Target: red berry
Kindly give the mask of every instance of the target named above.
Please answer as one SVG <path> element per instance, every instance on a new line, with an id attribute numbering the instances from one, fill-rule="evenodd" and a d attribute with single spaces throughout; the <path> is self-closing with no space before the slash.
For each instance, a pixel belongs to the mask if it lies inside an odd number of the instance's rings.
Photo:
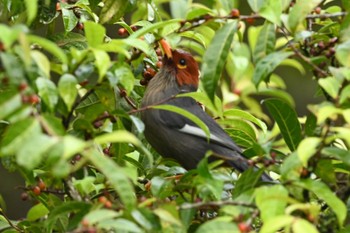
<path id="1" fill-rule="evenodd" d="M 132 25 L 131 28 L 133 31 L 137 31 L 138 29 L 139 28 L 135 25 Z"/>
<path id="2" fill-rule="evenodd" d="M 146 79 L 141 79 L 140 81 L 140 85 L 145 86 L 149 83 L 148 82 Z"/>
<path id="3" fill-rule="evenodd" d="M 5 48 L 3 43 L 1 41 L 0 43 L 0 51 L 5 51 Z"/>
<path id="4" fill-rule="evenodd" d="M 109 148 L 105 148 L 104 147 L 103 152 L 105 155 L 110 155 L 110 153 Z"/>
<path id="5" fill-rule="evenodd" d="M 40 98 L 36 95 L 31 95 L 30 98 L 30 103 L 32 104 L 36 104 L 40 102 Z"/>
<path id="6" fill-rule="evenodd" d="M 112 208 L 112 202 L 108 200 L 104 203 L 104 207 L 109 209 Z"/>
<path id="7" fill-rule="evenodd" d="M 241 90 L 237 89 L 234 89 L 233 93 L 239 96 L 241 95 Z"/>
<path id="8" fill-rule="evenodd" d="M 18 87 L 19 91 L 24 91 L 28 86 L 26 82 L 22 82 Z"/>
<path id="9" fill-rule="evenodd" d="M 147 71 L 144 71 L 143 76 L 146 80 L 149 80 L 154 77 L 152 75 L 149 71 L 145 70 Z"/>
<path id="10" fill-rule="evenodd" d="M 270 154 L 271 158 L 274 159 L 276 158 L 277 154 L 276 152 L 272 151 Z"/>
<path id="11" fill-rule="evenodd" d="M 61 11 L 61 7 L 59 2 L 57 2 L 56 5 L 56 11 Z"/>
<path id="12" fill-rule="evenodd" d="M 241 233 L 248 233 L 250 230 L 250 225 L 246 224 L 248 223 L 240 222 L 242 223 L 238 223 L 238 227 Z"/>
<path id="13" fill-rule="evenodd" d="M 103 125 L 103 121 L 97 121 L 93 123 L 94 128 L 96 128 L 96 129 L 101 127 Z"/>
<path id="14" fill-rule="evenodd" d="M 122 36 L 126 36 L 128 33 L 126 29 L 124 28 L 119 28 L 118 31 L 118 35 Z"/>
<path id="15" fill-rule="evenodd" d="M 35 195 L 40 195 L 41 193 L 41 189 L 37 186 L 35 186 L 32 190 Z"/>
<path id="16" fill-rule="evenodd" d="M 104 204 L 109 200 L 104 196 L 100 196 L 98 199 L 99 203 Z"/>
<path id="17" fill-rule="evenodd" d="M 148 71 L 151 75 L 153 78 L 155 76 L 156 72 L 154 69 L 149 67 L 149 68 L 146 69 L 146 71 Z"/>
<path id="18" fill-rule="evenodd" d="M 164 65 L 163 64 L 162 61 L 158 61 L 156 64 L 157 67 L 160 68 Z"/>
<path id="19" fill-rule="evenodd" d="M 24 201 L 28 200 L 28 196 L 29 197 L 27 192 L 23 192 L 22 194 L 21 192 L 21 200 Z"/>
<path id="20" fill-rule="evenodd" d="M 45 190 L 46 189 L 46 185 L 41 179 L 37 182 L 39 183 L 37 184 L 41 191 Z"/>
<path id="21" fill-rule="evenodd" d="M 246 22 L 251 25 L 255 22 L 255 19 L 251 17 L 247 18 L 246 17 Z"/>
<path id="22" fill-rule="evenodd" d="M 321 12 L 321 7 L 316 7 L 314 11 L 315 11 L 316 14 L 320 14 Z"/>
<path id="23" fill-rule="evenodd" d="M 80 22 L 78 22 L 76 26 L 77 29 L 79 30 L 83 30 L 84 28 L 84 24 Z"/>
<path id="24" fill-rule="evenodd" d="M 232 9 L 230 14 L 232 18 L 239 18 L 240 16 L 240 11 L 237 9 Z"/>
<path id="25" fill-rule="evenodd" d="M 160 48 L 157 48 L 155 52 L 156 52 L 157 56 L 162 56 L 162 52 Z"/>

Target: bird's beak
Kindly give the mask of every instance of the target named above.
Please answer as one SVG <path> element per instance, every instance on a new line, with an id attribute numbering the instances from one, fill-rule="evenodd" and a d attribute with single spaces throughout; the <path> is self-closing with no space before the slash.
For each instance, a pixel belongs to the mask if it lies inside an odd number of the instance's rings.
<path id="1" fill-rule="evenodd" d="M 163 50 L 165 56 L 169 59 L 173 58 L 172 57 L 172 51 L 170 46 L 166 41 L 165 39 L 161 39 L 159 42 Z"/>

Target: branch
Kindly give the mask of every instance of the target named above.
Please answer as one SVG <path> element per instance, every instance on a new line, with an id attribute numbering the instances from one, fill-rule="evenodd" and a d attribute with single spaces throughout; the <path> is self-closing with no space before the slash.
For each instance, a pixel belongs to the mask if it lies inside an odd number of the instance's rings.
<path id="1" fill-rule="evenodd" d="M 20 232 L 24 232 L 24 231 L 12 223 L 11 221 L 6 215 L 3 211 L 1 207 L 0 209 L 0 213 L 5 219 L 11 227 L 15 229 L 16 231 Z"/>
<path id="2" fill-rule="evenodd" d="M 251 208 L 256 208 L 258 207 L 254 204 L 244 202 L 234 201 L 229 200 L 227 201 L 217 201 L 207 202 L 189 203 L 185 203 L 178 207 L 180 209 L 190 209 L 194 208 L 211 207 L 209 208 L 215 207 L 219 207 L 227 205 L 240 206 Z"/>

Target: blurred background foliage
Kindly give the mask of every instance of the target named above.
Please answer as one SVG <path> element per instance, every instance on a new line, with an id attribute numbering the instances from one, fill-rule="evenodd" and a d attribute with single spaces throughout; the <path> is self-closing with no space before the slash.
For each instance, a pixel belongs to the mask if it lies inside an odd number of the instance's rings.
<path id="1" fill-rule="evenodd" d="M 204 0 L 200 1 L 180 0 L 60 0 L 0 0 L 0 156 L 1 160 L 0 229 L 5 232 L 272 232 L 348 232 L 350 228 L 348 216 L 349 203 L 350 85 L 350 21 L 348 0 L 298 0 Z M 173 47 L 189 50 L 201 65 L 201 84 L 199 92 L 188 94 L 206 107 L 206 111 L 216 119 L 244 151 L 244 155 L 280 182 L 274 185 L 261 184 L 251 169 L 240 175 L 230 169 L 222 168 L 203 159 L 197 169 L 187 172 L 174 161 L 163 159 L 156 154 L 142 136 L 144 126 L 138 115 L 142 109 L 138 109 L 146 85 L 162 65 L 161 52 L 157 42 L 164 37 Z"/>

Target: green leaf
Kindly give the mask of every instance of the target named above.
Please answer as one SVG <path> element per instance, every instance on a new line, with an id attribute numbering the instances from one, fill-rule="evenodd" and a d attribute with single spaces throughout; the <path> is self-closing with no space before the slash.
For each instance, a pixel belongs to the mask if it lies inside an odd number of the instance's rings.
<path id="1" fill-rule="evenodd" d="M 109 184 L 113 189 L 117 191 L 122 202 L 125 206 L 125 211 L 132 211 L 136 204 L 135 192 L 132 184 L 127 174 L 122 170 L 120 166 L 115 163 L 112 159 L 106 156 L 102 153 L 100 153 L 96 150 L 92 149 L 91 150 L 83 152 L 83 154 L 86 158 L 90 160 L 93 165 L 101 172 L 105 175 L 110 184 Z M 98 222 L 97 218 L 106 218 L 99 212 L 98 216 L 92 216 L 90 221 Z M 118 137 L 120 140 L 120 135 Z M 117 213 L 113 211 L 113 213 Z"/>
<path id="2" fill-rule="evenodd" d="M 339 227 L 343 226 L 347 213 L 347 209 L 344 203 L 334 194 L 332 190 L 330 190 L 328 186 L 321 182 L 317 180 L 313 180 L 309 179 L 307 180 L 301 181 L 294 183 L 298 186 L 300 186 L 312 192 L 319 198 L 326 202 L 329 207 L 332 208 L 338 219 Z"/>
<path id="3" fill-rule="evenodd" d="M 265 123 L 248 112 L 238 109 L 230 109 L 224 112 L 224 117 L 231 117 L 240 118 L 251 122 L 255 124 L 260 127 L 263 131 L 264 135 L 267 131 L 267 127 Z"/>
<path id="4" fill-rule="evenodd" d="M 28 38 L 30 42 L 38 44 L 40 46 L 58 58 L 62 63 L 66 64 L 68 61 L 68 59 L 66 55 L 63 51 L 63 50 L 59 48 L 56 44 L 42 37 L 37 36 L 33 35 L 29 35 Z"/>
<path id="5" fill-rule="evenodd" d="M 73 30 L 76 26 L 79 21 L 74 12 L 74 10 L 65 8 L 62 8 L 62 15 L 64 27 L 66 32 L 69 32 Z"/>
<path id="6" fill-rule="evenodd" d="M 291 151 L 295 151 L 297 147 L 302 138 L 301 130 L 301 126 L 298 120 L 297 115 L 294 109 L 289 106 L 288 104 L 283 101 L 276 99 L 268 99 L 263 101 L 263 103 L 267 108 L 269 112 L 272 116 L 278 125 L 282 135 L 287 145 Z"/>
<path id="7" fill-rule="evenodd" d="M 308 136 L 314 136 L 316 127 L 317 127 L 317 119 L 315 115 L 311 113 L 311 114 L 308 115 L 305 123 L 305 134 Z"/>
<path id="8" fill-rule="evenodd" d="M 113 76 L 109 80 L 111 84 L 111 86 L 114 86 L 118 84 L 121 84 L 125 90 L 128 96 L 130 94 L 134 87 L 135 79 L 134 75 L 130 69 L 130 66 L 126 64 L 125 64 L 118 66 L 114 71 Z"/>
<path id="9" fill-rule="evenodd" d="M 98 223 L 101 221 L 108 219 L 113 219 L 120 216 L 122 214 L 118 212 L 113 210 L 103 209 L 96 209 L 91 211 L 88 214 L 84 216 L 84 220 L 88 222 L 90 225 Z"/>
<path id="10" fill-rule="evenodd" d="M 299 143 L 297 150 L 298 156 L 300 159 L 300 160 L 305 167 L 307 167 L 308 160 L 317 152 L 318 146 L 321 142 L 321 138 L 313 137 L 308 137 L 310 138 L 306 138 Z"/>
<path id="11" fill-rule="evenodd" d="M 125 232 L 140 233 L 144 233 L 145 231 L 143 230 L 135 223 L 126 219 L 118 218 L 119 219 L 114 219 L 108 218 L 110 219 L 106 219 L 99 221 L 97 224 L 97 226 L 100 230 L 100 228 L 105 229 L 109 231 L 120 232 Z"/>
<path id="12" fill-rule="evenodd" d="M 99 136 L 97 136 L 94 140 L 97 144 L 116 143 L 131 143 L 136 146 L 141 146 L 142 144 L 137 137 L 133 134 L 127 131 L 122 130 L 118 130 L 110 133 L 103 134 Z"/>
<path id="13" fill-rule="evenodd" d="M 287 215 L 283 215 L 279 216 L 274 217 L 276 218 L 271 218 L 263 224 L 262 229 L 261 227 L 260 233 L 273 233 L 278 232 L 281 228 L 289 226 L 295 221 L 295 217 L 294 217 Z"/>
<path id="14" fill-rule="evenodd" d="M 265 222 L 275 218 L 276 216 L 283 215 L 285 211 L 285 209 L 287 205 L 288 195 L 288 191 L 281 185 L 275 185 L 273 186 L 264 186 L 256 189 L 254 193 L 255 193 L 255 197 L 256 203 L 260 211 L 262 220 Z"/>
<path id="15" fill-rule="evenodd" d="M 231 222 L 222 220 L 220 218 L 216 218 L 216 219 L 208 221 L 203 224 L 201 224 L 195 232 L 198 233 L 214 233 L 212 232 L 228 233 L 239 232 L 237 225 Z"/>
<path id="16" fill-rule="evenodd" d="M 303 232 L 312 233 L 319 233 L 319 232 L 315 226 L 308 221 L 304 219 L 298 219 L 298 220 L 294 222 L 292 226 L 293 232 L 294 233 L 305 233 Z"/>
<path id="17" fill-rule="evenodd" d="M 44 77 L 49 78 L 50 76 L 50 62 L 46 56 L 42 53 L 38 51 L 34 50 L 32 51 L 31 52 L 31 57 L 35 62 L 37 66 L 38 66 L 42 73 Z"/>
<path id="18" fill-rule="evenodd" d="M 210 136 L 210 131 L 207 125 L 199 118 L 195 115 L 184 109 L 171 105 L 158 105 L 156 106 L 152 106 L 152 108 L 156 109 L 160 109 L 177 113 L 189 119 L 193 122 L 199 127 L 201 128 L 206 135 L 209 140 Z"/>
<path id="19" fill-rule="evenodd" d="M 30 25 L 35 18 L 37 14 L 38 8 L 38 0 L 25 0 L 24 2 L 26 7 L 27 13 L 27 24 Z"/>
<path id="20" fill-rule="evenodd" d="M 350 166 L 350 151 L 341 149 L 336 147 L 326 147 L 322 149 L 322 154 L 332 157 L 334 157 L 338 159 L 347 165 Z"/>
<path id="21" fill-rule="evenodd" d="M 49 213 L 49 211 L 46 206 L 42 203 L 38 203 L 29 210 L 27 214 L 27 220 L 30 221 L 34 221 L 39 219 L 45 216 Z"/>
<path id="22" fill-rule="evenodd" d="M 326 93 L 334 99 L 338 97 L 339 91 L 341 87 L 341 84 L 336 78 L 332 77 L 326 77 L 328 78 L 323 78 L 318 80 L 319 85 L 324 89 Z"/>
<path id="23" fill-rule="evenodd" d="M 95 64 L 98 70 L 99 76 L 98 83 L 102 82 L 103 79 L 109 68 L 111 64 L 110 58 L 108 54 L 104 51 L 97 49 L 93 49 L 93 51 L 96 61 L 95 59 Z"/>
<path id="24" fill-rule="evenodd" d="M 230 50 L 234 35 L 237 29 L 237 23 L 235 22 L 226 24 L 216 32 L 216 33 L 204 55 L 202 64 L 201 69 L 202 78 L 201 79 L 204 89 L 208 95 L 211 101 L 214 102 L 214 98 L 217 85 L 226 61 L 228 54 Z"/>
<path id="25" fill-rule="evenodd" d="M 336 46 L 336 53 L 335 55 L 338 61 L 343 65 L 347 67 L 350 67 L 350 40 L 346 40 L 346 41 Z"/>
<path id="26" fill-rule="evenodd" d="M 291 31 L 294 32 L 296 31 L 298 26 L 313 9 L 323 1 L 321 0 L 310 0 L 306 1 L 297 1 L 294 5 L 292 9 L 290 11 L 288 18 L 288 25 Z"/>
<path id="27" fill-rule="evenodd" d="M 250 7 L 254 12 L 258 12 L 263 5 L 264 4 L 264 0 L 248 0 L 248 3 Z"/>
<path id="28" fill-rule="evenodd" d="M 8 93 L 5 92 L 7 91 L 1 91 L 0 102 L 0 110 L 1 108 L 0 115 L 0 119 L 4 119 L 11 114 L 21 107 L 22 103 L 21 97 L 20 94 L 15 94 L 15 92 L 8 91 Z M 16 95 L 11 95 L 14 94 Z"/>
<path id="29" fill-rule="evenodd" d="M 225 130 L 234 141 L 239 145 L 246 147 L 251 147 L 255 142 L 256 144 L 256 134 L 254 128 L 247 122 L 243 120 L 237 119 L 232 119 L 228 120 L 219 121 L 221 125 L 222 124 L 223 124 L 227 125 L 227 129 L 225 126 Z"/>
<path id="30" fill-rule="evenodd" d="M 84 28 L 87 41 L 89 46 L 93 48 L 95 48 L 101 44 L 103 43 L 106 32 L 106 29 L 101 25 L 91 21 L 86 21 L 84 24 Z"/>
<path id="31" fill-rule="evenodd" d="M 104 5 L 99 16 L 100 19 L 100 23 L 103 24 L 109 22 L 109 23 L 113 23 L 121 18 L 127 8 L 129 4 L 129 1 L 121 0 L 103 0 Z"/>
<path id="32" fill-rule="evenodd" d="M 37 77 L 36 84 L 38 89 L 38 93 L 41 98 L 51 111 L 53 111 L 55 107 L 58 102 L 58 93 L 57 89 L 55 85 L 51 80 L 40 77 L 38 79 Z"/>
<path id="33" fill-rule="evenodd" d="M 272 53 L 271 53 L 257 62 L 252 80 L 256 87 L 263 81 L 268 81 L 269 76 L 273 71 L 281 62 L 292 54 L 291 52 L 287 52 L 280 51 Z"/>
<path id="34" fill-rule="evenodd" d="M 78 83 L 76 79 L 73 75 L 69 74 L 65 74 L 59 79 L 58 86 L 58 91 L 63 100 L 67 106 L 68 110 L 69 111 L 70 111 L 75 101 L 78 94 L 78 91 L 76 86 Z"/>
<path id="35" fill-rule="evenodd" d="M 275 25 L 267 21 L 266 21 L 259 34 L 254 51 L 254 53 L 253 57 L 255 62 L 259 61 L 262 58 L 274 51 L 275 47 L 276 37 L 275 29 Z"/>
<path id="36" fill-rule="evenodd" d="M 165 21 L 154 23 L 155 24 L 150 24 L 138 30 L 129 36 L 129 39 L 133 39 L 138 38 L 150 32 L 155 32 L 155 30 L 159 29 L 171 24 L 178 24 L 183 20 L 181 19 L 173 19 Z"/>
<path id="37" fill-rule="evenodd" d="M 263 5 L 260 9 L 259 11 L 259 15 L 260 15 L 268 20 L 274 24 L 278 25 L 276 26 L 281 26 L 281 18 L 283 7 L 282 3 L 283 4 L 281 0 L 278 1 L 274 0 L 265 0 Z"/>

